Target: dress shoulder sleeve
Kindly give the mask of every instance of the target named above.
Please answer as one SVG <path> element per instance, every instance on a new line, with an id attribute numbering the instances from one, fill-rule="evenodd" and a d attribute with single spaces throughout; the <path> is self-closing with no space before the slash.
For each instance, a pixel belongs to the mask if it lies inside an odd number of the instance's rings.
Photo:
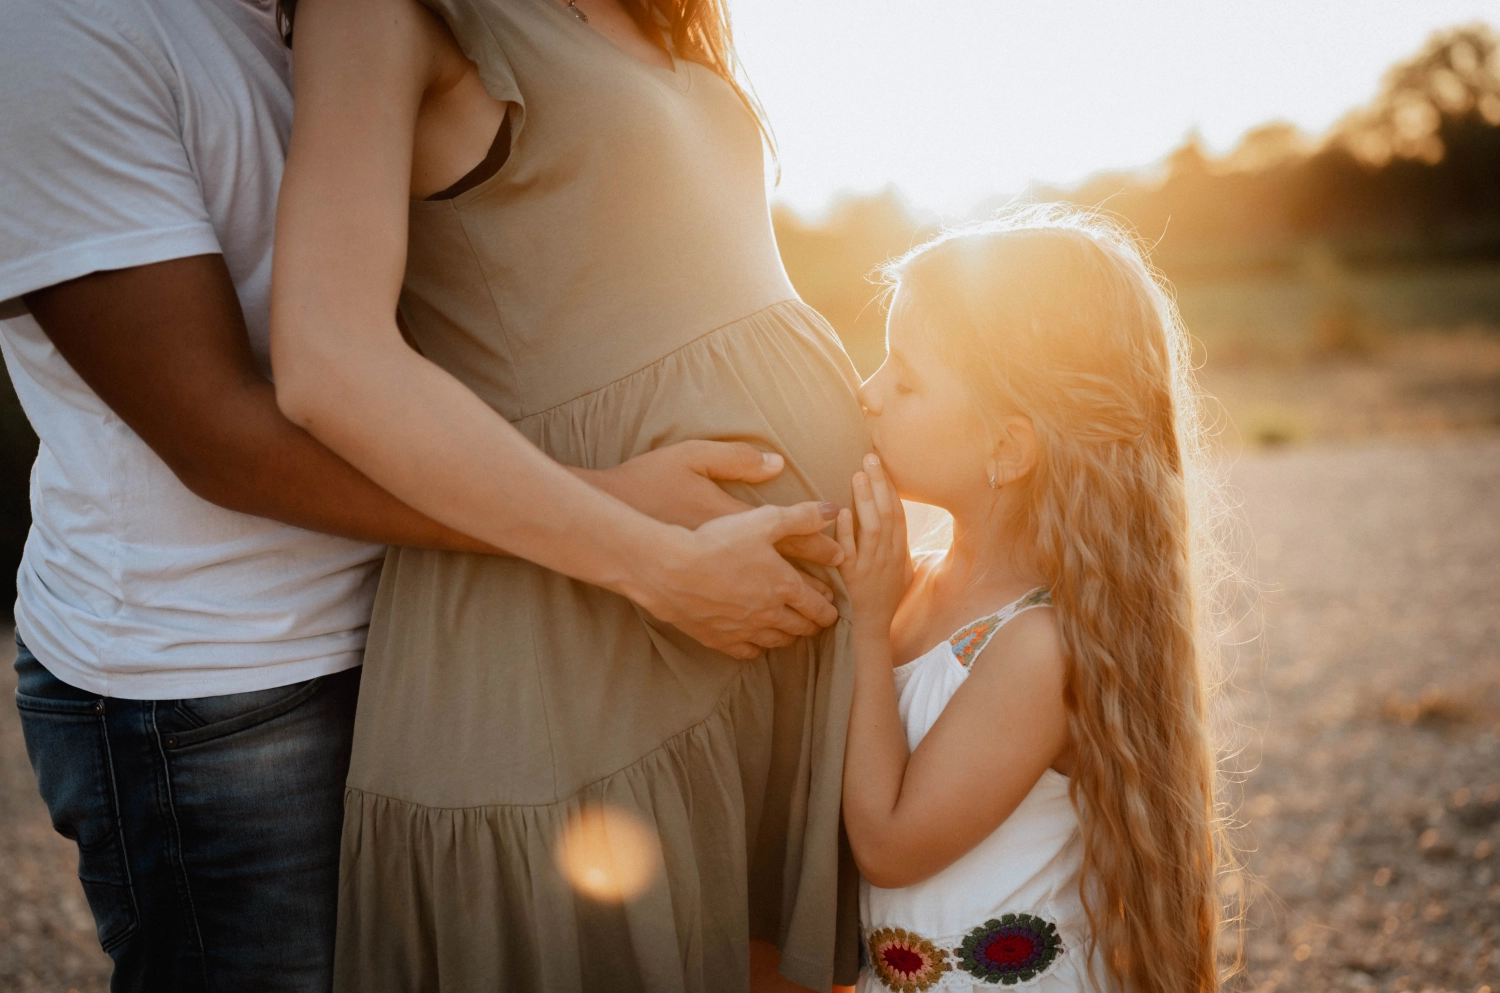
<path id="1" fill-rule="evenodd" d="M 478 68 L 487 92 L 495 99 L 511 104 L 512 130 L 514 135 L 524 121 L 525 102 L 505 49 L 505 40 L 502 36 L 508 27 L 498 15 L 502 0 L 420 0 L 446 23 L 464 53 Z"/>

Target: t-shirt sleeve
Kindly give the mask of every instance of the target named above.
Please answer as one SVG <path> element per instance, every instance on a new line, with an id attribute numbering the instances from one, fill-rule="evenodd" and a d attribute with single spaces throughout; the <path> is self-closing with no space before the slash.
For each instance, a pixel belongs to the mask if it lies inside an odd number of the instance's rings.
<path id="1" fill-rule="evenodd" d="M 95 4 L 86 0 L 31 0 L 0 4 L 0 172 L 0 302 L 99 270 L 118 269 L 221 250 L 182 139 L 176 76 L 145 18 L 134 24 L 126 15 L 134 5 Z"/>

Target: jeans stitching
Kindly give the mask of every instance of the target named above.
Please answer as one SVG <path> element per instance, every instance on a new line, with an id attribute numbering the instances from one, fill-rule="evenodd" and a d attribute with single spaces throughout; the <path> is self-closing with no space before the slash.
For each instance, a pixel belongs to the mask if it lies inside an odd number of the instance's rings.
<path id="1" fill-rule="evenodd" d="M 97 701 L 84 701 L 56 700 L 24 694 L 17 691 L 16 696 L 16 705 L 19 711 L 74 717 L 82 716 L 89 717 L 98 717 L 96 707 Z"/>
<path id="2" fill-rule="evenodd" d="M 205 987 L 208 981 L 205 947 L 193 897 L 182 845 L 182 835 L 180 823 L 176 814 L 170 763 L 156 719 L 157 702 L 153 701 L 149 707 L 151 740 L 155 743 L 165 800 L 163 814 L 165 819 L 170 823 L 169 844 L 170 857 L 192 929 L 199 966 Z"/>
<path id="3" fill-rule="evenodd" d="M 173 739 L 172 749 L 181 749 L 210 742 L 257 727 L 297 709 L 317 695 L 321 690 L 324 678 L 318 677 L 307 681 L 305 685 L 282 699 L 247 712 L 172 734 Z"/>
<path id="4" fill-rule="evenodd" d="M 124 819 L 109 732 L 107 705 L 105 711 L 97 715 L 97 721 L 104 748 L 105 767 L 107 771 L 115 834 L 131 910 L 131 924 L 119 935 L 111 940 L 108 946 L 100 945 L 106 953 L 120 946 L 140 928 L 141 916 L 134 884 L 124 827 Z"/>

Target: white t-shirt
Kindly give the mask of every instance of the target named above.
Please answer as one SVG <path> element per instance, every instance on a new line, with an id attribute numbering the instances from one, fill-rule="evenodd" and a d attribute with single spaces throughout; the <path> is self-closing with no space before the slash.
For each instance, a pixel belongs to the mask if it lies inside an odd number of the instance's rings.
<path id="1" fill-rule="evenodd" d="M 268 0 L 18 0 L 0 4 L 0 302 L 0 346 L 16 392 L 42 443 L 31 477 L 32 526 L 18 578 L 17 626 L 26 644 L 55 676 L 90 692 L 133 699 L 166 699 L 235 693 L 283 685 L 355 666 L 361 659 L 382 549 L 222 509 L 195 496 L 71 369 L 20 302 L 20 295 L 89 273 L 221 252 L 240 298 L 256 360 L 268 371 L 268 311 L 274 212 L 292 116 L 289 62 Z"/>

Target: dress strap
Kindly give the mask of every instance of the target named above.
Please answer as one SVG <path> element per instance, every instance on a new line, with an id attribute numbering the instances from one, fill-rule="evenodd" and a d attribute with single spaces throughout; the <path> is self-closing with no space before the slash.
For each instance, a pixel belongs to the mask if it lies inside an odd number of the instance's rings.
<path id="1" fill-rule="evenodd" d="M 969 669 L 973 661 L 984 649 L 997 631 L 1019 614 L 1031 609 L 1052 605 L 1050 590 L 1038 587 L 992 614 L 972 622 L 959 630 L 949 640 L 953 653 L 963 668 Z"/>

